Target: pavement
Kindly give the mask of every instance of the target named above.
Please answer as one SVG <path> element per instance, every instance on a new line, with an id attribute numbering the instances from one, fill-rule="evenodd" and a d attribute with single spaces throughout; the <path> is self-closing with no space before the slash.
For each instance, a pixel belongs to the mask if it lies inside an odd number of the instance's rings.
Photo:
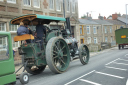
<path id="1" fill-rule="evenodd" d="M 107 52 L 116 48 L 118 47 L 113 47 L 108 49 L 107 49 L 97 52 L 90 52 L 90 57 L 92 57 L 98 55 L 102 53 Z M 22 66 L 21 61 L 22 60 L 18 60 L 16 61 L 15 62 L 15 71 L 16 71 Z M 16 74 L 18 75 L 22 73 L 24 68 L 22 67 Z"/>

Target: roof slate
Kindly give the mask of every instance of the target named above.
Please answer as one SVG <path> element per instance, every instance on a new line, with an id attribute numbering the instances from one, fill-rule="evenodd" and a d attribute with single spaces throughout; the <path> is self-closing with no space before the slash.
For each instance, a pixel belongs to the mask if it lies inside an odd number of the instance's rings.
<path id="1" fill-rule="evenodd" d="M 122 22 L 117 20 L 113 20 L 107 19 L 108 20 L 104 20 L 111 23 L 115 25 L 126 25 Z"/>
<path id="2" fill-rule="evenodd" d="M 92 20 L 83 19 L 79 19 L 79 22 L 82 24 L 100 24 Z"/>
<path id="3" fill-rule="evenodd" d="M 113 24 L 109 22 L 104 20 L 98 20 L 100 19 L 95 20 L 94 18 L 94 21 L 100 24 L 107 25 L 113 25 Z"/>
<path id="4" fill-rule="evenodd" d="M 126 23 L 126 21 L 128 25 L 128 20 L 125 19 L 127 18 L 119 17 L 117 19 L 122 22 Z"/>

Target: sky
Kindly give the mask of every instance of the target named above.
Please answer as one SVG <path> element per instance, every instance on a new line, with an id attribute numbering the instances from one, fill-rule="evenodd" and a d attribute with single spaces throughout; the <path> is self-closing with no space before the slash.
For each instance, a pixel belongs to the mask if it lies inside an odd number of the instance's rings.
<path id="1" fill-rule="evenodd" d="M 79 18 L 85 14 L 86 15 L 88 11 L 89 15 L 90 13 L 93 19 L 97 19 L 100 13 L 101 16 L 109 17 L 107 16 L 111 15 L 115 13 L 126 14 L 126 5 L 127 3 L 128 4 L 128 1 L 128 0 L 78 0 L 78 6 L 79 10 L 78 8 L 79 16 Z M 128 6 L 127 6 L 127 15 L 128 13 Z"/>

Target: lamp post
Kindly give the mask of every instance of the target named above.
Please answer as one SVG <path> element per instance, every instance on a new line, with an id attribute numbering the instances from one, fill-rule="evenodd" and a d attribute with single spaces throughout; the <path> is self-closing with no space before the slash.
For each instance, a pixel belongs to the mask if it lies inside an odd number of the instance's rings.
<path id="1" fill-rule="evenodd" d="M 127 27 L 127 6 L 128 4 L 126 4 L 126 29 Z"/>
<path id="2" fill-rule="evenodd" d="M 63 0 L 63 7 L 64 19 L 65 17 L 65 2 L 64 1 L 66 0 Z"/>

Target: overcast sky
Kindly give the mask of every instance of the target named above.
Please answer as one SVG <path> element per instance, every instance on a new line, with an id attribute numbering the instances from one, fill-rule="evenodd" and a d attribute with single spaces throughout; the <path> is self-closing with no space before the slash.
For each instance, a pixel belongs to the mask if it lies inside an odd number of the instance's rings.
<path id="1" fill-rule="evenodd" d="M 99 12 L 101 16 L 105 16 L 108 17 L 110 15 L 114 14 L 115 12 L 118 13 L 122 14 L 126 14 L 126 9 L 125 5 L 128 4 L 128 1 L 128 0 L 78 0 L 78 4 L 79 10 L 78 9 L 79 13 L 79 18 L 83 15 L 87 13 L 88 12 L 91 14 L 93 19 L 97 19 L 98 15 L 99 17 Z M 128 5 L 127 6 L 127 12 L 128 10 Z"/>

